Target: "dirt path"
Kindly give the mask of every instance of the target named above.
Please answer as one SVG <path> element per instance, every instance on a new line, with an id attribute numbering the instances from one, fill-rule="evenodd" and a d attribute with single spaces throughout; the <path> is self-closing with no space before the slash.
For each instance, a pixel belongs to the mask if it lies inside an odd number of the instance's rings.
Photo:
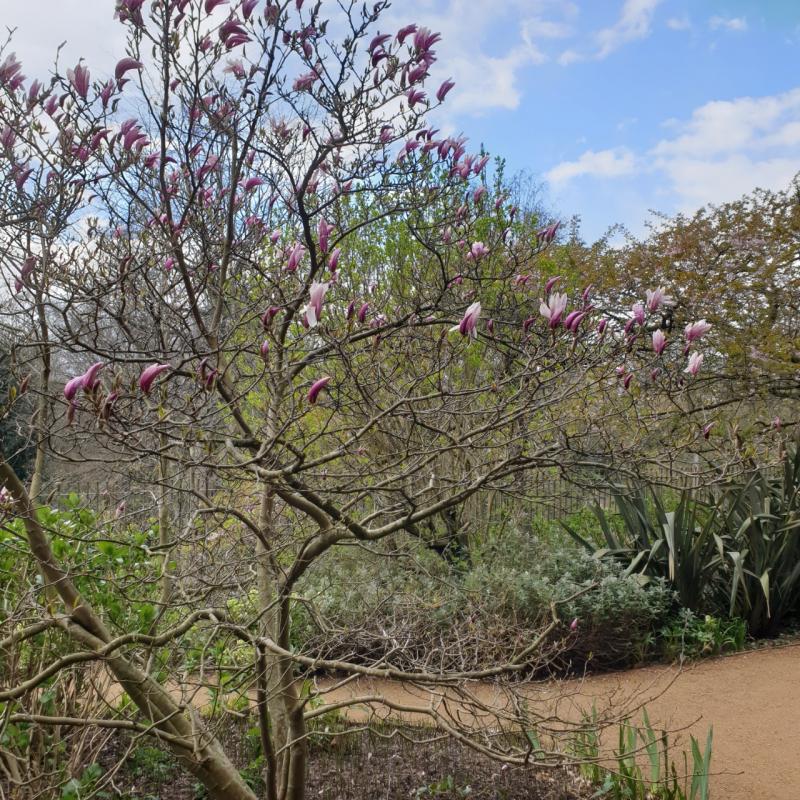
<path id="1" fill-rule="evenodd" d="M 800 800 L 800 646 L 795 645 L 706 660 L 684 668 L 652 667 L 556 684 L 533 685 L 529 691 L 546 705 L 562 693 L 570 697 L 566 702 L 585 707 L 595 701 L 600 706 L 634 696 L 645 702 L 653 725 L 675 730 L 687 729 L 676 736 L 681 749 L 687 747 L 690 732 L 704 743 L 709 725 L 714 727 L 713 761 L 713 800 Z M 407 691 L 400 686 L 364 680 L 326 697 L 327 702 L 343 699 L 346 694 L 366 695 L 374 692 L 407 706 L 424 707 L 429 700 L 418 691 Z M 475 688 L 487 705 L 498 694 L 492 686 Z"/>
<path id="2" fill-rule="evenodd" d="M 690 733 L 704 745 L 709 726 L 713 726 L 712 800 L 800 800 L 800 643 L 701 661 L 682 669 L 660 666 L 590 677 L 580 681 L 548 682 L 524 685 L 520 690 L 544 717 L 550 712 L 564 719 L 579 719 L 578 709 L 611 707 L 617 715 L 644 703 L 654 728 L 677 731 L 671 738 L 678 750 L 688 750 Z M 424 690 L 386 681 L 362 679 L 331 691 L 332 679 L 320 684 L 325 705 L 357 697 L 378 695 L 407 708 L 423 708 L 431 702 Z M 496 685 L 476 683 L 468 686 L 470 694 L 490 709 L 503 709 L 509 698 Z M 206 690 L 197 686 L 174 689 L 175 696 L 198 707 L 208 706 L 211 698 Z M 346 715 L 352 721 L 361 721 L 377 712 L 361 706 L 349 706 Z M 465 723 L 496 727 L 497 718 L 488 714 Z M 110 703 L 118 699 L 119 689 L 113 687 L 103 694 Z M 384 708 L 377 711 L 379 716 L 398 716 Z M 641 714 L 633 712 L 633 719 L 638 722 Z"/>

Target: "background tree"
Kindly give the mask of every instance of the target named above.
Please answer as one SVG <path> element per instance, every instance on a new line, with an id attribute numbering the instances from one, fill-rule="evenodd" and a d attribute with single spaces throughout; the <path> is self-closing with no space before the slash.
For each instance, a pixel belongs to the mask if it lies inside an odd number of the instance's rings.
<path id="1" fill-rule="evenodd" d="M 607 237 L 588 247 L 575 238 L 559 254 L 560 267 L 596 284 L 599 290 L 634 302 L 640 284 L 659 285 L 676 300 L 663 319 L 662 326 L 679 334 L 687 324 L 703 316 L 711 324 L 703 378 L 695 393 L 705 424 L 715 421 L 717 436 L 730 424 L 742 442 L 754 443 L 773 427 L 776 416 L 784 427 L 795 425 L 800 353 L 798 337 L 798 258 L 800 254 L 800 215 L 798 178 L 784 192 L 758 189 L 736 201 L 700 209 L 694 214 L 655 218 L 647 236 L 639 239 L 627 234 L 621 247 Z M 629 312 L 624 305 L 617 313 L 623 316 Z"/>

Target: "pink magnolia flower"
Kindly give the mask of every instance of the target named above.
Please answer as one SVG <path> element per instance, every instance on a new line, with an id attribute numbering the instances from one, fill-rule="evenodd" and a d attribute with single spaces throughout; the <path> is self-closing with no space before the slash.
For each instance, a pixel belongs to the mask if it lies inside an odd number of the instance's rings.
<path id="1" fill-rule="evenodd" d="M 477 241 L 472 244 L 467 256 L 468 259 L 473 259 L 477 261 L 489 254 L 489 250 L 483 242 Z"/>
<path id="2" fill-rule="evenodd" d="M 704 439 L 708 440 L 715 423 L 714 422 L 710 422 L 703 427 L 702 432 Z"/>
<path id="3" fill-rule="evenodd" d="M 338 267 L 339 260 L 341 253 L 341 249 L 337 247 L 331 253 L 328 263 L 328 267 L 331 273 L 335 273 Z"/>
<path id="4" fill-rule="evenodd" d="M 538 231 L 536 235 L 538 245 L 548 245 L 554 240 L 561 223 L 558 221 Z M 510 212 L 512 219 L 516 212 L 516 208 L 512 207 Z"/>
<path id="5" fill-rule="evenodd" d="M 599 322 L 597 326 L 597 331 L 600 336 L 603 336 L 607 328 L 608 322 L 607 318 L 602 318 Z"/>
<path id="6" fill-rule="evenodd" d="M 481 303 L 477 300 L 468 307 L 460 323 L 451 329 L 451 331 L 457 331 L 463 336 L 470 336 L 477 339 L 477 323 L 481 313 Z"/>
<path id="7" fill-rule="evenodd" d="M 544 290 L 546 295 L 549 294 L 553 287 L 557 282 L 561 280 L 561 276 L 555 276 L 548 279 L 545 285 L 545 289 Z"/>
<path id="8" fill-rule="evenodd" d="M 370 307 L 368 302 L 363 303 L 358 312 L 357 317 L 359 323 L 364 323 L 368 312 Z"/>
<path id="9" fill-rule="evenodd" d="M 540 312 L 548 321 L 549 327 L 553 329 L 558 325 L 564 313 L 567 303 L 567 298 L 566 294 L 556 292 L 549 296 L 547 301 L 542 300 L 540 304 Z"/>
<path id="10" fill-rule="evenodd" d="M 258 4 L 258 0 L 242 0 L 241 8 L 243 16 L 245 20 L 249 20 L 250 17 Z"/>
<path id="11" fill-rule="evenodd" d="M 435 44 L 441 40 L 441 34 L 431 32 L 428 28 L 422 27 L 415 32 L 413 41 L 415 49 L 420 53 L 424 53 L 432 48 Z"/>
<path id="12" fill-rule="evenodd" d="M 131 57 L 127 57 L 120 60 L 117 64 L 115 70 L 115 78 L 118 82 L 123 79 L 123 78 L 127 72 L 134 69 L 139 70 L 143 68 L 143 64 L 139 61 Z"/>
<path id="13" fill-rule="evenodd" d="M 406 95 L 408 102 L 409 108 L 413 108 L 418 102 L 422 102 L 426 97 L 426 93 L 422 90 L 413 88 L 406 93 Z"/>
<path id="14" fill-rule="evenodd" d="M 319 78 L 319 76 L 315 69 L 310 71 L 310 72 L 302 74 L 296 78 L 293 84 L 293 89 L 296 91 L 308 91 L 312 88 L 314 84 Z"/>
<path id="15" fill-rule="evenodd" d="M 305 253 L 305 248 L 301 243 L 296 242 L 289 255 L 285 270 L 293 273 L 297 268 Z"/>
<path id="16" fill-rule="evenodd" d="M 652 313 L 656 312 L 661 305 L 671 306 L 674 302 L 672 297 L 666 294 L 663 287 L 659 287 L 654 290 L 646 290 L 646 306 L 648 311 Z"/>
<path id="17" fill-rule="evenodd" d="M 149 395 L 153 383 L 160 374 L 173 368 L 168 364 L 160 364 L 156 363 L 146 368 L 141 374 L 139 380 L 139 388 L 147 395 Z"/>
<path id="18" fill-rule="evenodd" d="M 461 285 L 463 282 L 463 276 L 460 272 L 452 278 L 448 283 L 448 288 L 455 286 Z"/>
<path id="19" fill-rule="evenodd" d="M 228 3 L 228 0 L 205 0 L 205 4 L 204 7 L 207 14 L 209 14 L 214 11 L 215 8 L 221 5 Z"/>
<path id="20" fill-rule="evenodd" d="M 264 178 L 256 177 L 251 177 L 246 180 L 242 185 L 242 187 L 245 192 L 249 192 L 256 188 L 265 184 Z"/>
<path id="21" fill-rule="evenodd" d="M 327 283 L 312 282 L 310 289 L 310 296 L 309 303 L 303 308 L 301 313 L 305 316 L 308 326 L 312 328 L 316 326 L 321 318 L 324 298 L 331 284 Z"/>
<path id="22" fill-rule="evenodd" d="M 259 349 L 261 355 L 264 360 L 266 360 L 269 354 L 270 347 L 268 341 L 264 340 L 261 344 Z"/>
<path id="23" fill-rule="evenodd" d="M 270 306 L 264 313 L 261 317 L 262 326 L 266 330 L 269 328 L 274 317 L 276 316 L 280 309 L 276 306 Z"/>
<path id="24" fill-rule="evenodd" d="M 399 30 L 396 36 L 396 39 L 401 46 L 407 37 L 412 34 L 416 33 L 418 26 L 415 24 L 409 24 Z"/>
<path id="25" fill-rule="evenodd" d="M 566 328 L 577 336 L 579 327 L 584 318 L 587 316 L 588 310 L 576 310 L 568 314 L 563 323 L 565 328 Z"/>
<path id="26" fill-rule="evenodd" d="M 698 352 L 693 352 L 689 358 L 689 360 L 684 372 L 690 374 L 694 377 L 698 374 L 704 358 L 703 354 Z"/>
<path id="27" fill-rule="evenodd" d="M 88 68 L 79 63 L 74 70 L 68 69 L 67 74 L 68 79 L 77 92 L 83 99 L 87 99 L 90 79 L 90 74 Z"/>
<path id="28" fill-rule="evenodd" d="M 663 353 L 666 346 L 666 337 L 664 333 L 660 328 L 653 333 L 652 340 L 653 351 L 659 356 Z"/>
<path id="29" fill-rule="evenodd" d="M 28 279 L 35 269 L 36 261 L 36 257 L 28 257 L 23 263 L 19 275 L 15 280 L 15 292 L 19 293 L 26 284 Z"/>
<path id="30" fill-rule="evenodd" d="M 34 80 L 30 86 L 27 97 L 27 110 L 30 111 L 34 108 L 38 101 L 39 95 L 42 89 L 42 85 L 39 80 Z"/>
<path id="31" fill-rule="evenodd" d="M 15 53 L 10 53 L 0 65 L 0 83 L 9 88 L 13 91 L 21 85 L 24 79 L 20 72 L 22 67 L 21 63 L 17 60 Z"/>
<path id="32" fill-rule="evenodd" d="M 103 362 L 97 362 L 92 364 L 82 377 L 81 386 L 86 392 L 92 392 L 98 385 L 97 375 L 103 368 L 105 366 Z"/>
<path id="33" fill-rule="evenodd" d="M 473 174 L 477 176 L 485 168 L 488 163 L 490 159 L 490 155 L 485 155 L 482 157 L 473 164 L 472 169 Z"/>
<path id="34" fill-rule="evenodd" d="M 310 388 L 307 395 L 307 400 L 312 405 L 316 403 L 319 393 L 328 385 L 331 380 L 331 376 L 326 376 L 315 381 Z"/>
<path id="35" fill-rule="evenodd" d="M 643 326 L 645 321 L 645 311 L 644 306 L 640 303 L 634 303 L 631 308 L 633 316 L 633 319 L 638 325 Z"/>
<path id="36" fill-rule="evenodd" d="M 575 632 L 578 628 L 579 622 L 578 617 L 574 618 L 570 624 L 570 630 Z"/>
<path id="37" fill-rule="evenodd" d="M 103 85 L 99 94 L 104 109 L 106 109 L 113 95 L 115 90 L 114 83 L 109 80 Z"/>
<path id="38" fill-rule="evenodd" d="M 319 246 L 322 253 L 327 253 L 329 246 L 329 236 L 334 229 L 334 225 L 329 225 L 324 218 L 320 218 L 318 225 L 318 232 Z"/>
<path id="39" fill-rule="evenodd" d="M 451 79 L 447 79 L 440 86 L 436 93 L 436 97 L 439 102 L 443 102 L 450 91 L 454 88 L 455 84 Z"/>
<path id="40" fill-rule="evenodd" d="M 79 375 L 69 380 L 64 386 L 63 393 L 66 400 L 72 403 L 79 389 L 82 387 L 84 375 Z"/>
<path id="41" fill-rule="evenodd" d="M 109 419 L 112 411 L 119 397 L 119 391 L 113 391 L 106 396 L 103 401 L 101 406 L 100 413 L 101 418 L 105 420 Z"/>
<path id="42" fill-rule="evenodd" d="M 381 34 L 379 33 L 373 37 L 368 46 L 367 50 L 371 55 L 376 50 L 383 47 L 391 38 L 391 34 Z"/>
<path id="43" fill-rule="evenodd" d="M 427 77 L 429 72 L 428 65 L 424 62 L 421 63 L 407 72 L 407 81 L 409 85 L 412 85 Z"/>
<path id="44" fill-rule="evenodd" d="M 705 319 L 701 319 L 701 320 L 687 324 L 684 331 L 687 342 L 691 343 L 700 339 L 712 328 L 711 324 L 707 323 Z"/>

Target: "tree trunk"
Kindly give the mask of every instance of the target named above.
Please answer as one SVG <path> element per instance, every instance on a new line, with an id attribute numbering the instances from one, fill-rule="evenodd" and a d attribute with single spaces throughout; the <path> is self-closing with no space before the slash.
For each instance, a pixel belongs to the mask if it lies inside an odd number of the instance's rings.
<path id="1" fill-rule="evenodd" d="M 105 664 L 145 717 L 159 729 L 174 738 L 169 745 L 182 764 L 200 780 L 213 800 L 257 800 L 226 755 L 217 739 L 208 731 L 198 713 L 194 709 L 183 710 L 159 683 L 120 654 L 113 653 L 104 657 Z M 0 482 L 12 495 L 15 512 L 24 523 L 31 551 L 37 562 L 45 583 L 57 592 L 71 617 L 64 627 L 74 640 L 84 648 L 98 652 L 113 639 L 103 621 L 81 597 L 72 581 L 55 559 L 47 536 L 37 520 L 35 509 L 24 486 L 0 453 Z"/>

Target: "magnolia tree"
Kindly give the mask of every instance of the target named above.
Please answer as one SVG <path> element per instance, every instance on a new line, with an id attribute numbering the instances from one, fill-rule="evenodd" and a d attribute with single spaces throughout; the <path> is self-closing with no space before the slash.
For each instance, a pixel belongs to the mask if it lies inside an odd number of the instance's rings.
<path id="1" fill-rule="evenodd" d="M 37 456 L 29 484 L 16 477 L 6 451 L 0 464 L 5 532 L 39 573 L 13 614 L 4 617 L 4 649 L 18 652 L 45 633 L 58 646 L 59 658 L 0 690 L 14 720 L 39 724 L 114 726 L 152 737 L 173 751 L 215 799 L 255 797 L 186 693 L 235 663 L 235 688 L 252 697 L 257 708 L 268 798 L 300 799 L 306 790 L 308 722 L 321 713 L 306 677 L 317 671 L 426 685 L 439 698 L 421 712 L 462 743 L 511 763 L 553 762 L 559 754 L 523 739 L 495 738 L 473 722 L 486 708 L 465 688 L 469 679 L 527 674 L 569 631 L 555 608 L 538 633 L 492 667 L 473 671 L 420 652 L 414 666 L 394 666 L 391 652 L 376 659 L 326 659 L 322 650 L 292 639 L 292 615 L 301 605 L 325 632 L 302 588 L 305 575 L 338 550 L 395 555 L 409 542 L 437 543 L 462 512 L 492 492 L 513 491 L 520 476 L 536 469 L 630 468 L 652 421 L 701 369 L 701 321 L 682 338 L 659 328 L 668 299 L 661 290 L 643 291 L 628 323 L 609 322 L 587 288 L 543 276 L 540 257 L 557 236 L 557 223 L 525 236 L 506 197 L 484 179 L 489 156 L 469 151 L 466 138 L 442 135 L 426 120 L 455 85 L 430 81 L 440 35 L 416 24 L 387 29 L 387 4 L 339 3 L 326 19 L 320 3 L 205 0 L 120 0 L 115 11 L 129 42 L 111 77 L 82 61 L 44 81 L 30 80 L 9 47 L 2 55 L 2 267 L 7 289 L 2 318 L 13 335 L 18 396 L 36 399 L 30 423 Z M 131 491 L 111 518 L 93 519 L 83 547 L 36 512 L 50 455 L 125 475 Z M 134 704 L 103 715 L 30 713 L 35 690 L 58 673 L 85 662 L 100 662 Z M 94 572 L 85 557 L 101 541 L 135 555 L 121 575 Z M 134 497 L 153 497 L 156 538 L 145 541 L 129 516 Z M 509 703 L 498 726 L 532 729 L 530 703 Z M 472 724 L 447 710 L 454 693 L 473 706 Z M 377 691 L 336 702 L 404 705 Z M 184 658 L 190 646 L 201 654 L 189 679 Z M 463 644 L 470 632 L 452 631 Z"/>

